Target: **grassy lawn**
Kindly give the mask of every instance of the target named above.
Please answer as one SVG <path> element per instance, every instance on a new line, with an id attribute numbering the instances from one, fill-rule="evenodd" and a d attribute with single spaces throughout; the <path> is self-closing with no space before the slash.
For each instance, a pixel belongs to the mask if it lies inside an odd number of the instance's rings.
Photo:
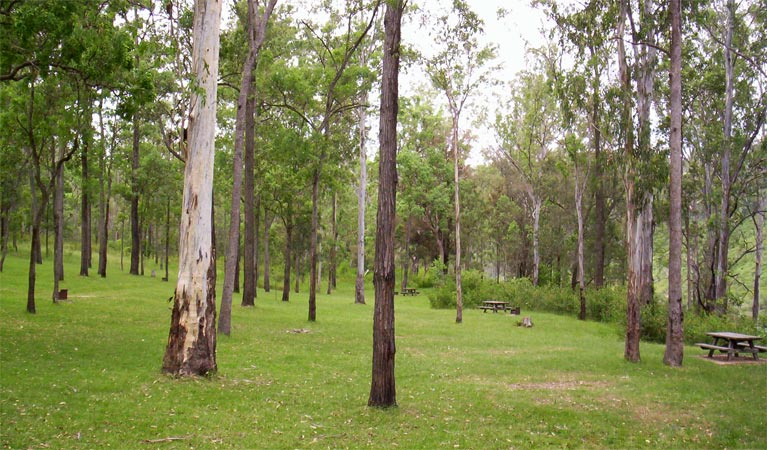
<path id="1" fill-rule="evenodd" d="M 160 368 L 170 320 L 169 298 L 175 285 L 149 277 L 132 277 L 112 266 L 107 279 L 78 277 L 76 256 L 68 257 L 65 283 L 71 302 L 53 305 L 50 300 L 52 269 L 48 261 L 39 270 L 37 315 L 26 314 L 26 257 L 9 256 L 0 279 L 0 447 L 5 448 L 126 448 L 153 449 L 274 448 L 297 449 L 330 448 L 466 448 L 473 449 L 546 448 L 767 448 L 767 364 L 720 366 L 699 358 L 703 351 L 688 346 L 683 369 L 671 369 L 662 365 L 663 345 L 643 344 L 641 364 L 624 363 L 622 336 L 611 326 L 529 311 L 536 326 L 528 330 L 517 326 L 518 317 L 466 310 L 463 325 L 454 324 L 454 311 L 431 310 L 425 295 L 396 298 L 398 408 L 386 410 L 368 409 L 372 344 L 372 290 L 367 293 L 368 306 L 353 305 L 353 282 L 340 287 L 336 294 L 318 296 L 318 322 L 307 323 L 307 293 L 292 294 L 290 303 L 279 302 L 279 292 L 259 292 L 255 308 L 242 309 L 236 293 L 232 337 L 218 336 L 218 374 L 208 379 L 180 380 L 161 375 Z"/>

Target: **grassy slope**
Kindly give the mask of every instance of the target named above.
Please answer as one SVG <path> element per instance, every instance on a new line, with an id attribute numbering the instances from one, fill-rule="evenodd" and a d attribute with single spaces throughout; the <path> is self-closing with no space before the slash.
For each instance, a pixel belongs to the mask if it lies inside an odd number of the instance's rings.
<path id="1" fill-rule="evenodd" d="M 398 408 L 380 411 L 367 408 L 372 346 L 372 305 L 353 305 L 353 285 L 342 286 L 335 295 L 318 297 L 318 323 L 307 323 L 307 294 L 292 294 L 291 303 L 280 302 L 277 294 L 260 291 L 255 309 L 234 308 L 232 337 L 218 337 L 219 374 L 207 380 L 174 380 L 159 373 L 168 328 L 173 284 L 148 277 L 131 277 L 112 266 L 108 279 L 78 277 L 75 255 L 68 259 L 66 283 L 72 303 L 50 304 L 50 263 L 42 266 L 38 290 L 38 315 L 25 314 L 26 283 L 25 258 L 9 257 L 0 279 L 0 445 L 4 448 L 446 448 L 767 448 L 767 365 L 719 366 L 699 358 L 700 349 L 687 348 L 684 368 L 670 369 L 661 364 L 663 346 L 642 344 L 643 363 L 624 363 L 622 338 L 610 326 L 533 312 L 534 329 L 519 329 L 516 317 L 467 311 L 462 326 L 454 325 L 454 312 L 430 310 L 425 296 L 396 298 Z M 144 442 L 169 437 L 184 439 L 159 443 Z M 310 333 L 290 333 L 301 328 Z"/>

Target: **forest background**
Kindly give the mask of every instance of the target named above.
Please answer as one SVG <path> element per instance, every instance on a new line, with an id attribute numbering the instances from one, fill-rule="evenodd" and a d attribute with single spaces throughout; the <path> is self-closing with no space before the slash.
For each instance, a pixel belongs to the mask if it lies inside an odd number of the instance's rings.
<path id="1" fill-rule="evenodd" d="M 496 67 L 506 44 L 487 41 L 483 20 L 460 0 L 431 10 L 413 8 L 409 15 L 411 35 L 404 35 L 403 66 L 421 80 L 400 100 L 396 242 L 399 286 L 435 287 L 430 299 L 433 307 L 456 307 L 456 291 L 465 290 L 467 307 L 487 298 L 527 299 L 525 307 L 580 314 L 601 320 L 626 321 L 627 280 L 631 278 L 627 248 L 643 249 L 638 294 L 643 310 L 643 336 L 663 341 L 665 330 L 668 194 L 668 77 L 669 19 L 665 3 L 592 1 L 585 4 L 534 3 L 551 23 L 540 45 L 528 47 L 527 66 L 510 78 Z M 107 257 L 119 253 L 120 267 L 134 275 L 167 278 L 176 253 L 190 93 L 197 88 L 190 81 L 192 4 L 183 2 L 65 2 L 43 0 L 3 4 L 0 63 L 1 267 L 7 253 L 30 250 L 28 311 L 35 312 L 35 267 L 43 258 L 54 257 L 54 302 L 66 285 L 62 260 L 66 242 L 81 252 L 80 275 L 107 277 Z M 242 292 L 243 305 L 252 304 L 259 290 L 281 288 L 283 301 L 294 291 L 310 290 L 310 316 L 315 293 L 333 291 L 339 279 L 365 278 L 365 261 L 372 261 L 375 203 L 377 160 L 372 156 L 382 23 L 371 2 L 350 1 L 315 4 L 279 2 L 265 27 L 251 85 L 254 93 L 244 152 L 241 243 L 231 243 L 234 181 L 237 104 L 246 53 L 249 21 L 246 2 L 235 3 L 221 37 L 215 188 L 215 241 L 220 262 L 231 248 L 237 256 L 230 287 Z M 686 323 L 695 328 L 696 320 L 730 320 L 764 335 L 758 316 L 763 304 L 762 258 L 765 205 L 765 53 L 767 12 L 756 2 L 686 2 L 683 13 L 683 226 Z M 433 42 L 433 52 L 417 51 L 413 41 Z M 458 197 L 462 234 L 456 233 Z M 500 10 L 497 22 L 516 13 Z M 634 234 L 627 233 L 628 223 L 638 224 Z"/>

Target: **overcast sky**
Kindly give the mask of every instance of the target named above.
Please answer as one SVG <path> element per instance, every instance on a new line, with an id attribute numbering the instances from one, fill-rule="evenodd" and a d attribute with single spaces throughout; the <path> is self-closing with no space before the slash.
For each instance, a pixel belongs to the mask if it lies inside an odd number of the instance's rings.
<path id="1" fill-rule="evenodd" d="M 475 94 L 473 99 L 478 107 L 485 109 L 488 116 L 492 121 L 499 102 L 499 97 L 508 92 L 505 83 L 513 79 L 517 72 L 525 69 L 527 64 L 526 49 L 530 47 L 537 47 L 543 45 L 543 36 L 541 30 L 547 23 L 543 12 L 530 6 L 530 0 L 468 0 L 470 7 L 478 14 L 485 24 L 482 42 L 497 45 L 498 61 L 503 67 L 494 75 L 503 83 L 492 91 L 485 89 Z M 402 39 L 403 45 L 411 46 L 428 55 L 434 44 L 427 38 L 428 32 L 420 26 L 420 19 L 410 16 L 403 22 Z M 472 111 L 468 111 L 461 119 L 461 128 L 471 127 L 478 140 L 475 144 L 468 162 L 473 165 L 482 163 L 483 159 L 481 153 L 484 147 L 495 145 L 495 134 L 486 127 L 473 127 Z M 406 72 L 401 74 L 401 95 L 412 95 L 420 85 L 428 85 L 428 81 L 418 68 L 409 68 Z M 425 11 L 450 8 L 452 0 L 429 0 L 419 2 Z M 506 8 L 506 14 L 499 19 L 497 12 L 501 8 Z"/>

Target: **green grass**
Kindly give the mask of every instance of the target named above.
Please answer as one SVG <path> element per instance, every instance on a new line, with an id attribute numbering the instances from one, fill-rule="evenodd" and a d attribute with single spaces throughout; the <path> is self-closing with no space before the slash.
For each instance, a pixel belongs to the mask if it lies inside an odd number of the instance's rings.
<path id="1" fill-rule="evenodd" d="M 662 365 L 663 346 L 643 343 L 641 364 L 624 363 L 622 339 L 612 326 L 530 311 L 535 327 L 528 330 L 516 326 L 517 317 L 466 310 L 462 326 L 454 323 L 454 311 L 429 309 L 425 291 L 415 297 L 396 297 L 396 375 L 399 407 L 386 410 L 368 408 L 372 343 L 372 292 L 367 292 L 368 306 L 353 305 L 353 283 L 342 285 L 336 294 L 318 296 L 318 322 L 307 323 L 307 293 L 292 294 L 290 303 L 279 302 L 279 293 L 259 291 L 255 309 L 234 308 L 232 337 L 218 337 L 218 374 L 207 379 L 177 380 L 159 373 L 170 320 L 169 298 L 175 285 L 156 278 L 130 276 L 111 266 L 108 279 L 78 277 L 76 254 L 67 257 L 67 280 L 71 302 L 53 305 L 50 298 L 52 272 L 49 262 L 40 267 L 37 315 L 26 314 L 26 257 L 10 255 L 0 279 L 0 444 L 3 448 L 126 449 L 301 448 L 470 448 L 474 449 L 543 448 L 767 448 L 767 365 L 719 366 L 699 358 L 701 349 L 687 347 L 684 368 L 671 369 Z M 148 442 L 173 437 L 181 440 Z"/>

